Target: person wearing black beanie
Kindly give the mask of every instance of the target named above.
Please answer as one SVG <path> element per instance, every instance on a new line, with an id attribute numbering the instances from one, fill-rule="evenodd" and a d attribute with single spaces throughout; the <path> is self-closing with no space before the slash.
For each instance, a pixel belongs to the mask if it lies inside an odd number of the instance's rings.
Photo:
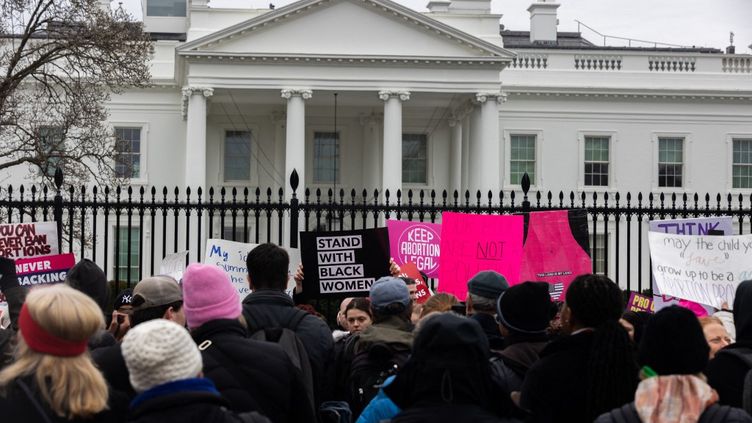
<path id="1" fill-rule="evenodd" d="M 491 360 L 492 373 L 494 380 L 505 392 L 510 393 L 520 389 L 528 369 L 537 361 L 541 352 L 548 342 L 547 329 L 557 310 L 549 295 L 549 284 L 544 282 L 525 282 L 511 287 L 501 294 L 497 301 L 496 310 L 496 318 L 505 343 L 505 348 L 495 353 Z"/>
<path id="2" fill-rule="evenodd" d="M 671 306 L 660 311 L 649 321 L 639 347 L 639 361 L 643 367 L 640 376 L 642 380 L 638 386 L 634 402 L 613 410 L 597 418 L 595 423 L 609 423 L 639 421 L 646 423 L 675 421 L 680 422 L 693 422 L 716 421 L 729 423 L 734 422 L 752 422 L 752 418 L 741 409 L 718 405 L 718 394 L 707 383 L 701 373 L 708 362 L 709 348 L 698 320 L 692 311 L 678 306 Z"/>

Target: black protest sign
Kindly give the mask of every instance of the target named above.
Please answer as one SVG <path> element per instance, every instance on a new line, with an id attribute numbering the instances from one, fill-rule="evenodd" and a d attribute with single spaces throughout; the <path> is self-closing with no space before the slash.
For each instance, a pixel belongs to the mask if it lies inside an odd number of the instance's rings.
<path id="1" fill-rule="evenodd" d="M 378 228 L 350 231 L 326 232 L 301 232 L 301 254 L 305 277 L 303 283 L 303 291 L 309 296 L 316 298 L 334 296 L 367 296 L 371 286 L 378 278 L 389 275 L 389 243 L 387 228 Z"/>

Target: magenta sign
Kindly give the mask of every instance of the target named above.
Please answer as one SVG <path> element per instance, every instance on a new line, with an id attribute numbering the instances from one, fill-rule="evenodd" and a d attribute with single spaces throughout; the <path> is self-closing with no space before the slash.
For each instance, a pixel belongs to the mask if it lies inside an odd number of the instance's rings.
<path id="1" fill-rule="evenodd" d="M 441 233 L 441 225 L 431 223 L 387 220 L 390 244 L 390 253 L 398 265 L 409 263 L 415 263 L 420 271 L 424 272 L 430 277 L 437 277 L 439 272 L 439 264 Z"/>

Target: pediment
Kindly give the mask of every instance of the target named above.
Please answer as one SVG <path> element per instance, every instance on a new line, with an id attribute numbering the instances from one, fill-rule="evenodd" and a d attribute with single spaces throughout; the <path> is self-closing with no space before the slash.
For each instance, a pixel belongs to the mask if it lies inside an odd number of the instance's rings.
<path id="1" fill-rule="evenodd" d="M 388 0 L 303 0 L 189 42 L 178 49 L 179 53 L 187 56 L 200 53 L 212 55 L 256 55 L 366 57 L 460 59 L 477 59 L 506 61 L 515 55 L 509 51 L 432 19 Z"/>

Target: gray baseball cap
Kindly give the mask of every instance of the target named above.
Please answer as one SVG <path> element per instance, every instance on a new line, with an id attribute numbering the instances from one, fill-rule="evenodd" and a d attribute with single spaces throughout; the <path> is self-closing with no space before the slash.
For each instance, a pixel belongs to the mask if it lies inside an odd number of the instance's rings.
<path id="1" fill-rule="evenodd" d="M 171 277 L 164 275 L 146 277 L 138 283 L 133 290 L 133 298 L 131 303 L 134 311 L 170 304 L 178 301 L 182 301 L 183 297 L 181 288 L 177 281 Z"/>

